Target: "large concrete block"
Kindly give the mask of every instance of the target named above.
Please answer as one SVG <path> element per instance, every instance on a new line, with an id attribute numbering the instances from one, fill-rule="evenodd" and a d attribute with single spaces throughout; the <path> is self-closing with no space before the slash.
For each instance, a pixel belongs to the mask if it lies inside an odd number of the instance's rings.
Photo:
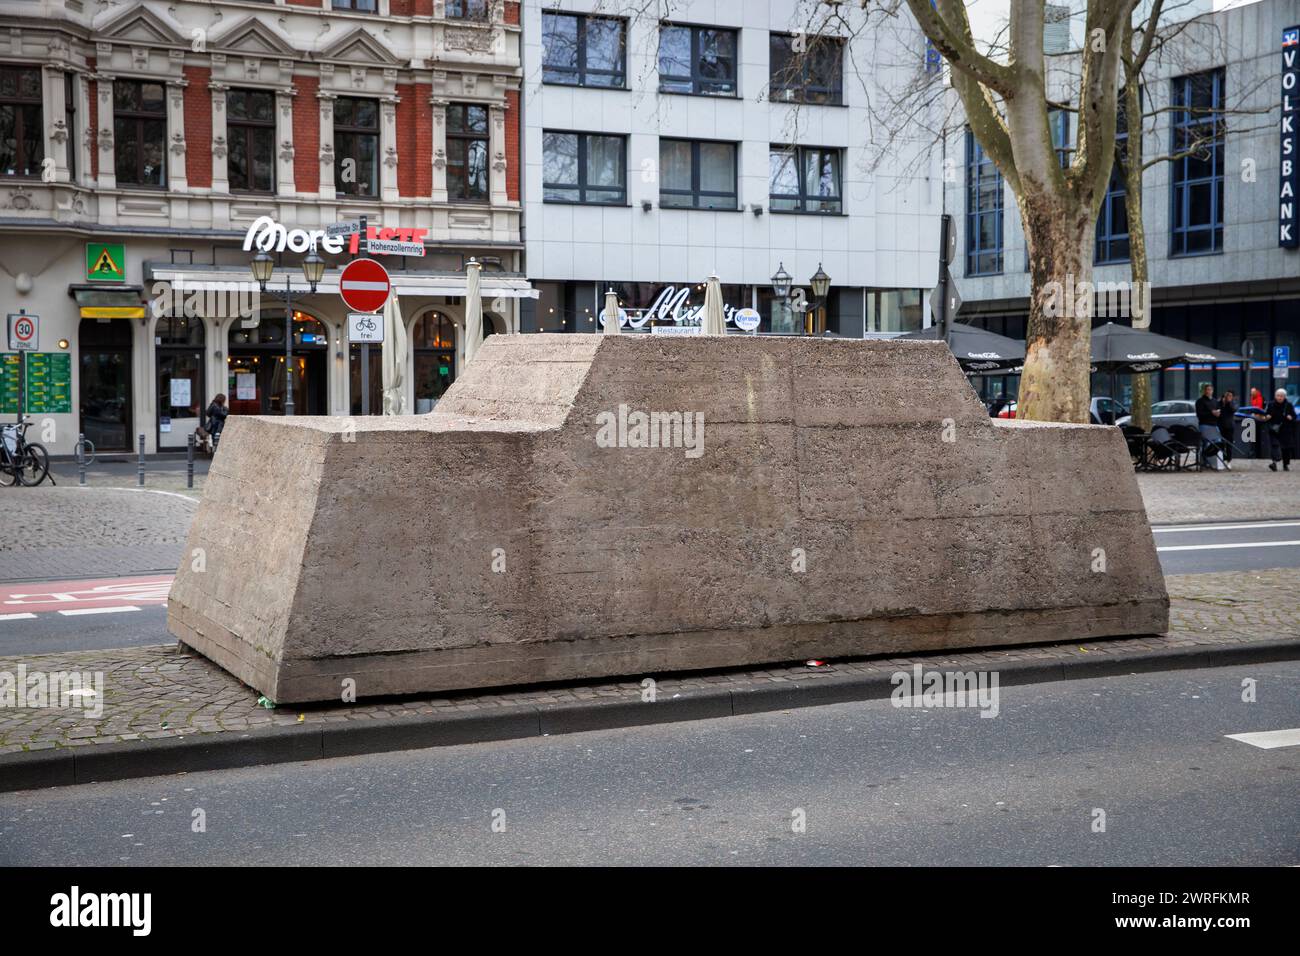
<path id="1" fill-rule="evenodd" d="M 285 702 L 338 699 L 349 677 L 362 697 L 798 660 L 1157 633 L 1167 629 L 1168 598 L 1122 435 L 1115 428 L 990 421 L 942 343 L 783 338 L 493 335 L 431 415 L 394 418 L 231 418 L 169 600 L 169 627 L 178 638 L 273 699 Z M 635 412 L 703 425 L 667 433 L 674 447 L 642 447 Z"/>

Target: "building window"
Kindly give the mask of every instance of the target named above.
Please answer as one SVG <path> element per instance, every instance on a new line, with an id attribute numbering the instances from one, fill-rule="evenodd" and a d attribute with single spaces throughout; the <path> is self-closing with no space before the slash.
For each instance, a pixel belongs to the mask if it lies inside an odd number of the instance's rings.
<path id="1" fill-rule="evenodd" d="M 1172 256 L 1191 255 L 1221 252 L 1223 248 L 1224 192 L 1224 69 L 1176 78 L 1172 82 L 1172 189 Z"/>
<path id="2" fill-rule="evenodd" d="M 488 109 L 482 105 L 452 104 L 447 107 L 447 185 L 449 198 L 454 201 L 487 201 L 489 197 L 488 166 Z"/>
<path id="3" fill-rule="evenodd" d="M 275 185 L 275 125 L 274 94 L 266 91 L 230 90 L 227 94 L 228 181 L 231 190 L 257 192 L 273 192 Z"/>
<path id="4" fill-rule="evenodd" d="M 842 213 L 841 167 L 841 150 L 816 147 L 793 147 L 773 146 L 769 154 L 770 180 L 770 208 L 775 212 Z"/>
<path id="5" fill-rule="evenodd" d="M 65 127 L 67 134 L 65 142 L 66 162 L 70 182 L 76 183 L 76 160 L 78 139 L 76 121 L 77 75 L 73 73 L 66 73 L 64 86 L 65 96 Z"/>
<path id="6" fill-rule="evenodd" d="M 41 72 L 38 68 L 2 67 L 0 71 L 0 174 L 15 177 L 35 177 L 40 175 L 44 154 L 44 133 L 42 127 L 42 91 Z"/>
<path id="7" fill-rule="evenodd" d="M 543 135 L 543 184 L 545 201 L 596 204 L 626 204 L 625 140 L 622 136 L 546 131 Z"/>
<path id="8" fill-rule="evenodd" d="M 658 59 L 661 92 L 729 96 L 737 96 L 737 31 L 706 27 L 665 25 L 661 26 Z"/>
<path id="9" fill-rule="evenodd" d="M 1115 158 L 1108 186 L 1100 208 L 1097 226 L 1095 261 L 1099 264 L 1128 262 L 1130 258 L 1129 233 L 1126 200 L 1125 171 L 1128 135 L 1125 110 L 1121 101 L 1117 117 Z"/>
<path id="10" fill-rule="evenodd" d="M 842 70 L 844 43 L 841 38 L 771 33 L 769 43 L 770 101 L 841 106 L 843 101 Z M 795 50 L 800 38 L 803 42 L 803 49 Z"/>
<path id="11" fill-rule="evenodd" d="M 155 338 L 157 403 L 160 419 L 169 419 L 170 432 L 163 432 L 164 423 L 160 420 L 160 445 L 184 445 L 186 436 L 198 422 L 207 407 L 203 369 L 205 334 L 203 318 L 163 316 L 159 318 L 154 332 Z"/>
<path id="12" fill-rule="evenodd" d="M 626 85 L 626 22 L 617 18 L 553 13 L 543 13 L 543 79 L 544 83 L 624 89 Z"/>
<path id="13" fill-rule="evenodd" d="M 345 10 L 374 13 L 377 9 L 377 0 L 332 0 L 332 8 L 336 10 Z"/>
<path id="14" fill-rule="evenodd" d="M 114 136 L 116 181 L 120 185 L 161 187 L 166 185 L 165 163 L 167 130 L 165 85 L 159 82 L 117 81 L 113 84 L 114 104 Z"/>
<path id="15" fill-rule="evenodd" d="M 489 0 L 447 0 L 445 8 L 447 18 L 452 19 L 480 20 L 485 22 L 488 18 L 489 6 Z"/>
<path id="16" fill-rule="evenodd" d="M 1000 274 L 1003 270 L 1003 179 L 1000 172 L 968 128 L 966 132 L 966 217 L 967 275 L 987 275 Z"/>
<path id="17" fill-rule="evenodd" d="M 732 210 L 737 208 L 737 151 L 735 143 L 660 139 L 660 170 L 661 176 L 660 203 L 662 207 Z"/>
<path id="18" fill-rule="evenodd" d="M 334 118 L 335 182 L 338 193 L 360 197 L 376 197 L 378 193 L 378 157 L 379 124 L 377 103 L 373 100 L 341 97 L 335 101 Z"/>

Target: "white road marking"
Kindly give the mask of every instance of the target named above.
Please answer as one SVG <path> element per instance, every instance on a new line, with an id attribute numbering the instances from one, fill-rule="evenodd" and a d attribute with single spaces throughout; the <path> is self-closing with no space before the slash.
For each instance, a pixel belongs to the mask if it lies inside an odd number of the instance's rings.
<path id="1" fill-rule="evenodd" d="M 1157 547 L 1157 552 L 1168 552 L 1254 548 L 1294 546 L 1300 546 L 1300 540 L 1292 540 L 1288 541 L 1271 541 L 1228 543 L 1215 543 L 1195 545 L 1186 545 Z"/>
<path id="2" fill-rule="evenodd" d="M 31 619 L 37 618 L 35 614 L 29 612 L 23 613 L 0 614 L 0 621 L 14 620 Z"/>
<path id="3" fill-rule="evenodd" d="M 1300 728 L 1292 729 L 1225 735 L 1227 738 L 1239 741 L 1261 749 L 1272 749 L 1300 745 Z"/>
<path id="4" fill-rule="evenodd" d="M 390 288 L 389 282 L 378 281 L 348 280 L 341 283 L 341 288 L 353 291 L 359 290 L 372 291 L 384 291 Z"/>
<path id="5" fill-rule="evenodd" d="M 58 614 L 66 616 L 72 616 L 139 611 L 140 607 L 127 605 L 129 606 L 119 606 L 100 608 L 88 608 L 63 610 L 57 611 Z"/>
<path id="6" fill-rule="evenodd" d="M 1171 533 L 1236 530 L 1264 529 L 1286 527 L 1300 527 L 1300 521 L 1278 521 L 1276 522 L 1229 524 L 1170 526 L 1152 528 L 1153 533 Z"/>

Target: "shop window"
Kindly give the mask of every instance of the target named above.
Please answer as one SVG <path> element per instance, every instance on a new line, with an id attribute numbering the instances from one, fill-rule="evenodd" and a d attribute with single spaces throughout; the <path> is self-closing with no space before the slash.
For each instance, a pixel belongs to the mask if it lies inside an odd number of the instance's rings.
<path id="1" fill-rule="evenodd" d="M 160 187 L 167 185 L 165 165 L 167 130 L 165 85 L 158 82 L 119 81 L 113 84 L 115 169 L 117 185 Z"/>
<path id="2" fill-rule="evenodd" d="M 42 91 L 41 72 L 38 67 L 0 67 L 0 175 L 11 177 L 39 177 L 44 156 L 44 132 L 42 128 Z"/>
<path id="3" fill-rule="evenodd" d="M 227 94 L 228 182 L 231 190 L 253 192 L 273 192 L 275 187 L 275 113 L 274 94 L 268 91 L 250 90 L 230 90 Z"/>
<path id="4" fill-rule="evenodd" d="M 155 328 L 155 343 L 159 446 L 184 447 L 188 435 L 197 427 L 211 397 L 206 395 L 203 368 L 205 333 L 203 320 L 197 318 L 177 317 L 161 317 Z"/>
<path id="5" fill-rule="evenodd" d="M 454 324 L 442 313 L 433 312 L 425 314 L 413 324 L 411 338 L 414 361 L 414 387 L 415 413 L 430 412 L 455 379 L 456 338 Z"/>
<path id="6" fill-rule="evenodd" d="M 452 104 L 447 107 L 447 185 L 449 198 L 453 201 L 487 201 L 489 197 L 488 166 L 489 143 L 488 139 L 489 121 L 487 107 L 467 104 Z"/>
<path id="7" fill-rule="evenodd" d="M 366 198 L 378 197 L 378 173 L 379 127 L 378 107 L 376 100 L 341 97 L 335 101 L 334 118 L 335 186 L 340 194 Z"/>

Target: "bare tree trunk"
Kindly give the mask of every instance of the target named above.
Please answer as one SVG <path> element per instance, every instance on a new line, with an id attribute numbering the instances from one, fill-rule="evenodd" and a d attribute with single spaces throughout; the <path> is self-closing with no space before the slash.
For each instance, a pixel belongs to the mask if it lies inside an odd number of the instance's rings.
<path id="1" fill-rule="evenodd" d="M 1141 81 L 1140 73 L 1126 75 L 1122 91 L 1129 130 L 1124 156 L 1125 204 L 1128 222 L 1131 275 L 1132 286 L 1130 296 L 1132 301 L 1144 301 L 1143 291 L 1147 286 L 1149 278 L 1144 219 L 1142 205 L 1144 161 L 1142 110 L 1140 91 Z M 1132 422 L 1146 432 L 1151 430 L 1152 382 L 1149 374 L 1134 374 L 1133 380 Z M 1140 315 L 1135 312 L 1132 317 L 1133 328 L 1150 328 L 1151 317 L 1148 309 L 1143 309 Z"/>
<path id="2" fill-rule="evenodd" d="M 1079 288 L 1090 290 L 1092 274 L 1093 219 L 1076 201 L 1050 194 L 1025 194 L 1020 203 L 1029 248 L 1031 291 L 1026 343 L 1026 360 L 1019 390 L 1017 417 L 1034 420 L 1085 423 L 1089 421 L 1092 294 L 1079 295 Z"/>

